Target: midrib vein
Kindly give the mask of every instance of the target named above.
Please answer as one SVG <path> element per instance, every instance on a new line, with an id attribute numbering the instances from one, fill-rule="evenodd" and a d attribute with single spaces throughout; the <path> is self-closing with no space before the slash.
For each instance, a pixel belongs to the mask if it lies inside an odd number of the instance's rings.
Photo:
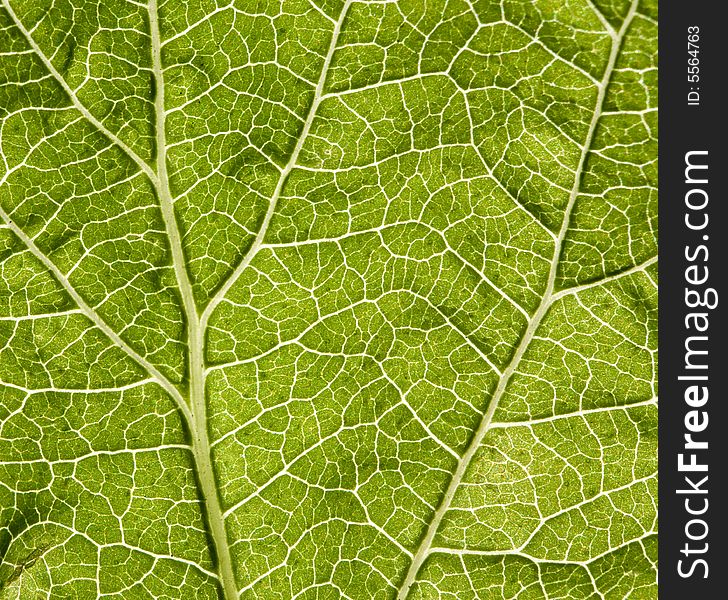
<path id="1" fill-rule="evenodd" d="M 571 214 L 580 190 L 581 179 L 585 164 L 590 151 L 596 129 L 601 116 L 607 89 L 618 58 L 624 36 L 636 12 L 638 0 L 633 0 L 628 13 L 618 33 L 612 37 L 610 53 L 603 77 L 599 85 L 595 108 L 581 153 L 573 184 L 555 246 L 546 287 L 543 298 L 527 327 L 511 360 L 500 378 L 490 403 L 466 451 L 458 463 L 452 478 L 417 550 L 397 596 L 398 600 L 406 600 L 422 565 L 430 553 L 432 543 L 442 521 L 449 508 L 467 469 L 488 431 L 494 414 L 512 376 L 529 346 L 535 333 L 552 304 L 555 284 L 563 243 L 569 227 Z"/>
<path id="2" fill-rule="evenodd" d="M 76 109 L 101 133 L 124 152 L 148 177 L 157 195 L 170 244 L 173 266 L 179 286 L 187 326 L 188 344 L 190 405 L 188 405 L 178 389 L 153 365 L 127 344 L 79 294 L 60 270 L 37 246 L 31 238 L 0 207 L 0 216 L 36 258 L 49 269 L 87 317 L 115 344 L 149 373 L 174 399 L 191 432 L 193 456 L 206 518 L 218 563 L 218 573 L 225 600 L 236 600 L 237 593 L 218 495 L 210 457 L 204 389 L 203 338 L 192 289 L 185 265 L 181 239 L 174 214 L 166 165 L 166 147 L 163 73 L 161 63 L 161 48 L 156 0 L 150 0 L 149 6 L 151 45 L 154 78 L 156 82 L 155 111 L 156 151 L 156 172 L 136 153 L 87 109 L 40 48 L 18 17 L 7 0 L 1 1 L 16 26 L 22 33 L 35 53 L 67 95 Z"/>
<path id="3" fill-rule="evenodd" d="M 174 270 L 178 283 L 187 328 L 189 391 L 191 418 L 187 420 L 191 435 L 194 463 L 207 527 L 213 545 L 220 584 L 225 600 L 235 600 L 238 596 L 228 540 L 212 461 L 208 434 L 207 411 L 205 394 L 204 331 L 197 309 L 192 286 L 187 271 L 181 237 L 174 211 L 174 206 L 170 191 L 167 164 L 166 122 L 164 78 L 161 53 L 162 49 L 159 26 L 157 0 L 150 0 L 149 7 L 152 65 L 156 88 L 155 100 L 156 165 L 158 181 L 156 189 L 171 251 Z"/>
<path id="4" fill-rule="evenodd" d="M 87 109 L 40 48 L 17 16 L 7 0 L 2 0 L 2 4 L 35 53 L 67 95 L 73 105 L 95 128 L 128 156 L 149 179 L 157 195 L 170 246 L 173 266 L 178 282 L 187 331 L 189 370 L 189 406 L 176 387 L 154 366 L 127 344 L 84 300 L 58 268 L 12 220 L 0 207 L 0 216 L 29 249 L 54 275 L 86 315 L 119 347 L 148 372 L 175 400 L 191 433 L 194 462 L 206 520 L 217 561 L 218 575 L 225 600 L 235 600 L 238 596 L 228 541 L 210 454 L 205 397 L 204 333 L 209 317 L 260 248 L 286 180 L 295 165 L 323 97 L 323 89 L 342 26 L 352 0 L 347 0 L 334 27 L 330 43 L 305 123 L 290 159 L 281 173 L 261 227 L 250 250 L 201 315 L 197 311 L 192 286 L 187 272 L 180 232 L 175 218 L 166 161 L 166 118 L 163 74 L 157 0 L 148 0 L 153 75 L 156 83 L 155 112 L 156 171 Z"/>

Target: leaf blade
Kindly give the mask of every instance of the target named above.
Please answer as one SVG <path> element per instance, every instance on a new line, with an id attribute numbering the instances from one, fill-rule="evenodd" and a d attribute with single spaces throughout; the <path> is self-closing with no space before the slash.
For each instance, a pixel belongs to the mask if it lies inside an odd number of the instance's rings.
<path id="1" fill-rule="evenodd" d="M 0 463 L 4 511 L 0 511 L 0 598 L 35 593 L 180 597 L 200 584 L 204 597 L 490 597 L 549 598 L 654 595 L 655 212 L 654 9 L 650 3 L 555 2 L 470 4 L 456 0 L 436 4 L 333 2 L 316 5 L 290 0 L 281 8 L 246 9 L 128 5 L 124 26 L 102 30 L 108 12 L 73 23 L 69 37 L 58 37 L 52 18 L 66 19 L 62 2 L 45 16 L 34 6 L 22 9 L 28 32 L 49 34 L 14 55 L 22 61 L 43 50 L 51 59 L 22 63 L 23 93 L 2 97 L 3 208 L 4 282 L 1 438 L 14 459 Z M 99 435 L 84 434 L 98 420 L 126 432 L 110 452 Z M 26 440 L 57 435 L 66 459 Z M 134 63 L 157 82 L 149 88 L 123 70 Z M 50 190 L 39 211 L 22 197 L 32 189 Z M 127 518 L 117 516 L 130 487 L 140 491 Z M 101 398 L 111 417 L 95 416 L 84 396 Z M 37 411 L 50 397 L 58 405 L 49 422 Z M 118 52 L 140 34 L 142 54 Z M 37 512 L 49 500 L 72 509 Z M 76 415 L 69 431 L 60 427 L 67 415 Z M 84 61 L 92 79 L 77 79 Z M 133 544 L 103 543 L 126 535 Z"/>

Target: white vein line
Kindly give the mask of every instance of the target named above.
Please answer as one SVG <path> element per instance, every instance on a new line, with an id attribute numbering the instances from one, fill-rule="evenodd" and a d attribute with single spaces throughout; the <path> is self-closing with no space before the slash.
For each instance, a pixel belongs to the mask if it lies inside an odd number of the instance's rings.
<path id="1" fill-rule="evenodd" d="M 0 317 L 0 322 L 12 322 L 16 323 L 26 321 L 42 320 L 62 317 L 66 317 L 77 314 L 81 314 L 81 310 L 77 308 L 61 311 L 54 313 L 41 313 L 12 316 L 4 316 Z"/>
<path id="2" fill-rule="evenodd" d="M 113 450 L 97 450 L 71 458 L 61 458 L 54 460 L 46 458 L 42 458 L 25 460 L 0 460 L 0 464 L 7 465 L 44 464 L 51 465 L 77 464 L 93 458 L 105 456 L 121 456 L 142 454 L 149 453 L 160 453 L 166 450 L 178 450 L 191 451 L 191 446 L 184 444 L 164 444 L 159 446 L 144 448 L 128 448 Z"/>
<path id="3" fill-rule="evenodd" d="M 567 295 L 577 294 L 588 289 L 605 285 L 613 281 L 638 273 L 644 273 L 649 267 L 657 262 L 658 256 L 654 256 L 649 259 L 639 264 L 614 274 L 592 282 L 564 289 L 552 295 L 551 302 L 553 303 Z"/>
<path id="4" fill-rule="evenodd" d="M 217 579 L 217 575 L 206 569 L 201 565 L 191 560 L 179 556 L 160 554 L 144 548 L 130 544 L 125 541 L 108 543 L 101 544 L 87 533 L 70 525 L 63 523 L 46 520 L 41 520 L 34 523 L 25 529 L 12 540 L 15 541 L 21 538 L 21 536 L 28 536 L 33 529 L 42 527 L 47 525 L 51 525 L 63 529 L 72 535 L 55 545 L 54 548 L 62 546 L 67 543 L 71 536 L 81 536 L 91 544 L 99 549 L 122 547 L 134 552 L 138 552 L 158 560 L 166 560 L 187 565 L 212 578 Z"/>
<path id="5" fill-rule="evenodd" d="M 502 21 L 481 25 L 481 29 L 502 24 L 514 28 L 530 39 L 532 44 L 535 44 L 547 52 L 554 59 L 558 62 L 567 66 L 575 70 L 584 76 L 593 84 L 599 85 L 599 81 L 590 73 L 583 68 L 561 56 L 551 48 L 542 40 L 538 38 L 520 26 L 514 23 L 503 20 Z M 605 29 L 607 29 L 607 33 L 610 37 L 614 38 L 613 30 L 609 24 L 605 22 Z"/>
<path id="6" fill-rule="evenodd" d="M 355 88 L 350 88 L 342 90 L 330 92 L 324 95 L 321 99 L 334 98 L 340 99 L 343 96 L 364 92 L 392 85 L 392 86 L 399 85 L 400 86 L 413 81 L 420 81 L 432 77 L 443 77 L 447 79 L 457 86 L 457 83 L 447 71 L 433 71 L 432 72 L 422 73 L 388 80 L 384 80 L 374 83 Z"/>
<path id="7" fill-rule="evenodd" d="M 422 301 L 435 311 L 443 319 L 443 325 L 446 325 L 462 339 L 464 343 L 476 353 L 499 377 L 503 374 L 487 356 L 470 338 L 477 330 L 468 334 L 455 325 L 449 317 L 427 297 L 408 289 L 393 289 L 385 292 L 376 297 L 361 299 L 333 312 L 321 315 L 313 322 L 291 339 L 281 340 L 276 344 L 258 354 L 242 359 L 214 365 L 208 368 L 207 373 L 237 365 L 256 362 L 289 345 L 298 344 L 307 351 L 313 351 L 313 349 L 303 344 L 303 338 L 317 327 L 333 317 L 338 316 L 357 309 L 358 307 L 370 305 L 382 314 L 380 304 L 386 297 L 400 294 L 407 295 Z M 358 354 L 341 353 L 341 355 L 354 356 Z M 232 305 L 236 305 L 226 300 Z"/>
<path id="8" fill-rule="evenodd" d="M 628 411 L 636 407 L 653 406 L 657 406 L 657 397 L 628 404 L 580 410 L 575 412 L 566 413 L 553 415 L 548 417 L 538 418 L 525 421 L 515 421 L 493 422 L 489 425 L 491 429 L 499 428 L 522 427 L 528 427 L 539 424 L 557 421 L 565 419 L 584 417 L 587 415 L 598 413 L 619 411 L 621 410 Z"/>
<path id="9" fill-rule="evenodd" d="M 516 551 L 524 552 L 530 543 L 547 524 L 560 516 L 573 511 L 577 511 L 581 512 L 583 508 L 595 503 L 602 498 L 610 498 L 618 493 L 647 483 L 657 478 L 657 472 L 653 472 L 648 475 L 640 478 L 634 479 L 624 484 L 607 490 L 603 490 L 598 493 L 575 504 L 561 509 L 542 518 L 540 524 L 536 526 L 527 539 L 519 547 Z"/>
<path id="10" fill-rule="evenodd" d="M 370 228 L 353 231 L 338 236 L 279 243 L 263 243 L 260 247 L 269 249 L 282 248 L 294 248 L 308 245 L 317 246 L 353 239 L 359 236 L 377 233 L 381 238 L 381 232 L 412 224 L 423 226 L 441 238 L 448 251 L 452 253 L 458 260 L 478 274 L 482 281 L 486 283 L 515 309 L 528 319 L 530 315 L 525 308 L 503 290 L 475 264 L 466 258 L 452 246 L 446 235 L 446 231 L 442 231 L 425 222 L 413 218 L 392 223 L 387 223 Z M 455 184 L 468 183 L 472 181 L 483 180 L 492 181 L 488 176 L 480 176 L 470 179 L 459 180 L 439 189 L 451 189 Z M 447 227 L 450 229 L 461 221 L 455 221 Z M 382 241 L 381 247 L 387 248 L 387 244 Z"/>
<path id="11" fill-rule="evenodd" d="M 304 125 L 295 147 L 287 163 L 281 173 L 271 199 L 262 224 L 255 239 L 248 252 L 238 265 L 233 273 L 223 284 L 204 310 L 201 319 L 202 328 L 204 329 L 212 313 L 253 259 L 261 247 L 284 186 L 290 173 L 296 166 L 299 155 L 307 138 L 321 102 L 325 98 L 323 93 L 327 76 L 347 12 L 353 0 L 346 0 L 333 30 L 331 39 L 311 105 Z"/>
<path id="12" fill-rule="evenodd" d="M 90 113 L 86 107 L 81 103 L 77 96 L 41 49 L 32 37 L 31 33 L 27 30 L 10 5 L 9 0 L 2 0 L 4 6 L 16 26 L 21 32 L 35 53 L 66 93 L 76 109 L 103 134 L 124 151 L 150 179 L 154 185 L 159 185 L 157 176 L 148 164 L 133 150 L 115 134 L 110 131 L 105 125 Z"/>
<path id="13" fill-rule="evenodd" d="M 563 245 L 569 226 L 571 213 L 579 193 L 582 175 L 601 113 L 608 86 L 617 61 L 624 35 L 636 11 L 637 0 L 633 0 L 629 13 L 618 35 L 613 40 L 609 58 L 599 89 L 594 112 L 582 150 L 573 185 L 556 242 L 546 290 L 542 301 L 534 315 L 509 364 L 503 373 L 486 412 L 466 451 L 458 464 L 440 505 L 436 511 L 422 540 L 399 591 L 398 600 L 406 600 L 422 565 L 429 554 L 433 540 L 463 478 L 468 467 L 489 429 L 492 418 L 504 393 L 510 378 L 517 368 L 540 324 L 550 307 Z"/>
<path id="14" fill-rule="evenodd" d="M 51 393 L 76 394 L 94 394 L 119 393 L 134 389 L 141 387 L 150 383 L 157 383 L 157 380 L 153 378 L 146 378 L 126 385 L 113 387 L 102 387 L 89 389 L 81 388 L 62 388 L 58 387 L 30 388 L 0 379 L 0 386 L 4 386 L 24 392 L 29 396 L 33 394 Z M 82 314 L 80 310 L 78 314 Z"/>
<path id="15" fill-rule="evenodd" d="M 592 563 L 607 555 L 614 553 L 631 544 L 640 543 L 645 539 L 655 535 L 656 531 L 647 531 L 644 535 L 629 540 L 623 543 L 613 547 L 602 553 L 594 556 L 586 560 L 552 559 L 544 559 L 538 558 L 520 551 L 486 550 L 474 550 L 456 549 L 444 547 L 433 547 L 431 551 L 433 553 L 463 556 L 515 556 L 524 558 L 529 560 L 535 564 L 559 564 L 578 565 L 587 567 Z"/>
<path id="16" fill-rule="evenodd" d="M 587 0 L 587 3 L 592 10 L 595 15 L 599 20 L 602 25 L 607 31 L 612 38 L 616 38 L 617 33 L 611 23 L 609 22 L 604 14 L 598 7 L 593 0 Z"/>

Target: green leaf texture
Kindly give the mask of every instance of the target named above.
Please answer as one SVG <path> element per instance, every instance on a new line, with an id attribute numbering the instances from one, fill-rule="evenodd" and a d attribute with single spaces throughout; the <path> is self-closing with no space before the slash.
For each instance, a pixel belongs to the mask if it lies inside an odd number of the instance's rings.
<path id="1" fill-rule="evenodd" d="M 295 600 L 646 599 L 656 596 L 656 0 L 66 0 L 0 0 L 0 600 L 51 600 Z"/>

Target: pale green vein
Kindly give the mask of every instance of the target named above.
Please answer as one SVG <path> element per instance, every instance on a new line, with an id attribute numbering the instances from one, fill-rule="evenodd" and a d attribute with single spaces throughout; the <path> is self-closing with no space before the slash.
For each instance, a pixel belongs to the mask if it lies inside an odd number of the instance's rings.
<path id="1" fill-rule="evenodd" d="M 116 333 L 84 299 L 70 283 L 64 274 L 38 247 L 32 239 L 16 224 L 4 209 L 0 207 L 0 216 L 9 226 L 12 231 L 36 258 L 48 269 L 71 297 L 84 314 L 88 318 L 115 344 L 153 377 L 155 381 L 165 389 L 176 402 L 185 416 L 190 417 L 189 409 L 178 389 L 150 362 L 136 351 Z"/>
<path id="2" fill-rule="evenodd" d="M 627 411 L 637 407 L 657 405 L 657 397 L 642 401 L 634 402 L 628 404 L 580 410 L 575 412 L 566 413 L 540 418 L 536 418 L 526 421 L 514 421 L 492 422 L 489 427 L 492 429 L 498 428 L 499 429 L 515 427 L 530 427 L 534 425 L 562 420 L 572 418 L 582 418 L 588 415 L 602 413 L 608 413 L 622 410 Z"/>
<path id="3" fill-rule="evenodd" d="M 188 370 L 191 418 L 187 420 L 191 431 L 194 462 L 207 523 L 214 548 L 222 591 L 226 600 L 234 600 L 237 596 L 236 586 L 229 545 L 210 453 L 205 392 L 204 357 L 204 331 L 198 317 L 193 291 L 186 268 L 180 233 L 177 224 L 169 184 L 166 160 L 167 145 L 166 138 L 165 86 L 162 62 L 162 47 L 159 28 L 157 0 L 150 0 L 149 8 L 153 73 L 156 83 L 155 109 L 156 163 L 159 180 L 157 191 L 171 249 L 187 325 L 188 351 Z"/>
<path id="4" fill-rule="evenodd" d="M 2 0 L 3 5 L 15 24 L 31 47 L 34 53 L 38 57 L 67 95 L 76 109 L 105 136 L 117 146 L 149 177 L 153 184 L 158 185 L 158 177 L 148 164 L 132 149 L 116 135 L 112 132 L 81 103 L 75 91 L 71 88 L 39 46 L 17 15 L 8 0 Z"/>
<path id="5" fill-rule="evenodd" d="M 569 199 L 556 242 L 547 284 L 543 299 L 530 322 L 509 364 L 503 373 L 486 412 L 481 421 L 467 449 L 458 464 L 441 502 L 435 513 L 419 546 L 398 594 L 398 600 L 406 600 L 422 565 L 430 553 L 434 538 L 445 515 L 450 508 L 454 497 L 467 469 L 489 429 L 494 414 L 512 376 L 519 364 L 539 326 L 551 305 L 562 248 L 569 227 L 571 214 L 580 190 L 581 178 L 601 114 L 608 86 L 613 73 L 625 34 L 636 12 L 637 0 L 633 0 L 629 13 L 617 35 L 613 37 L 608 63 L 599 87 L 594 111 L 582 150 Z"/>
<path id="6" fill-rule="evenodd" d="M 202 326 L 205 327 L 212 313 L 251 262 L 261 247 L 272 218 L 274 214 L 281 194 L 289 175 L 296 166 L 298 158 L 316 115 L 320 104 L 324 97 L 324 89 L 327 76 L 342 28 L 343 23 L 353 0 L 347 0 L 342 8 L 338 19 L 333 30 L 328 50 L 324 61 L 311 105 L 300 135 L 292 153 L 287 163 L 281 172 L 261 226 L 248 252 L 231 275 L 220 287 L 203 312 L 201 319 Z"/>
<path id="7" fill-rule="evenodd" d="M 658 257 L 654 256 L 639 264 L 619 272 L 602 278 L 598 280 L 575 286 L 563 289 L 558 292 L 554 293 L 550 300 L 552 304 L 565 296 L 570 295 L 577 294 L 583 291 L 596 287 L 600 287 L 614 281 L 622 279 L 638 273 L 645 273 L 650 266 L 657 263 Z"/>

